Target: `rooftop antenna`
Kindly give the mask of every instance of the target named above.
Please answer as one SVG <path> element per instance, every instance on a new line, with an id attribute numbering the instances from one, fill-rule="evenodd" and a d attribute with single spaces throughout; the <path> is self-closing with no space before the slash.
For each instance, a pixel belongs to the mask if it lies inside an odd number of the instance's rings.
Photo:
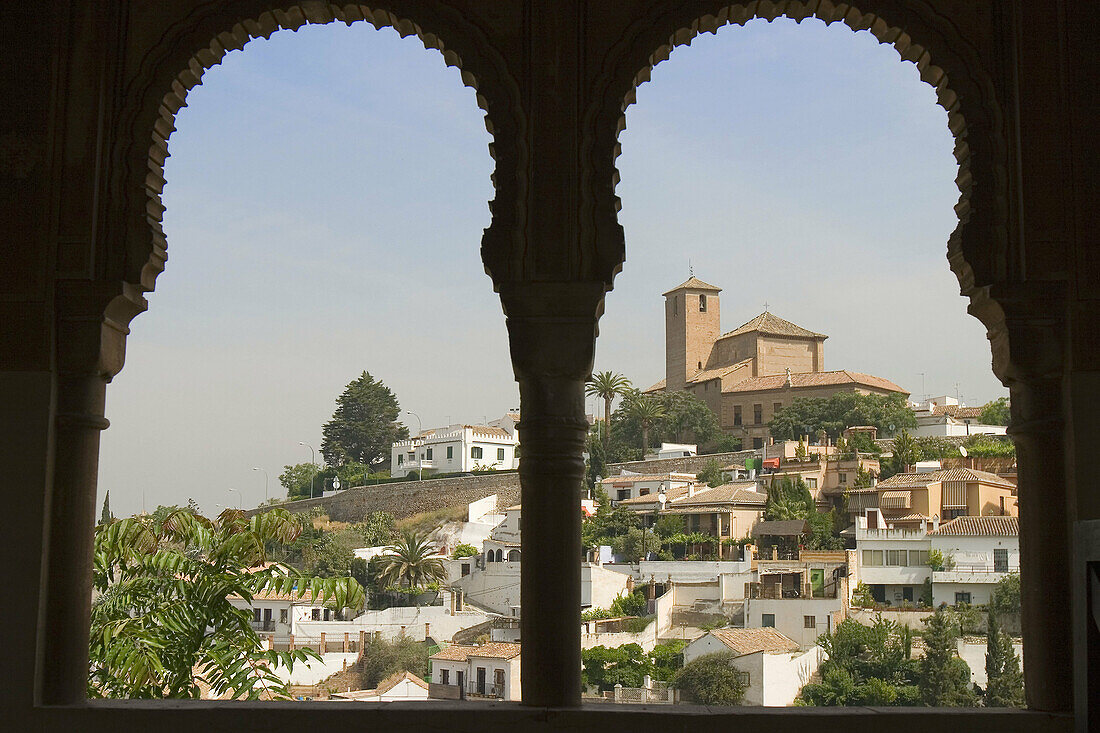
<path id="1" fill-rule="evenodd" d="M 767 302 L 766 301 L 764 305 L 765 309 L 765 313 L 768 313 L 769 311 L 769 303 Z"/>
<path id="2" fill-rule="evenodd" d="M 690 277 L 694 277 L 694 272 L 692 262 L 690 258 L 689 259 L 689 275 Z"/>

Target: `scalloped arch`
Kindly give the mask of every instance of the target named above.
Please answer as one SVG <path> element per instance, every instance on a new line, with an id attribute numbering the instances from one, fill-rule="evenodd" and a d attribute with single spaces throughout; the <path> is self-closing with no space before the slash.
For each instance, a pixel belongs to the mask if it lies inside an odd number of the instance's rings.
<path id="1" fill-rule="evenodd" d="M 864 4 L 881 9 L 879 13 L 866 13 L 850 5 L 817 0 L 791 0 L 784 2 L 714 3 L 710 13 L 677 8 L 635 22 L 614 47 L 597 86 L 594 134 L 585 144 L 592 160 L 593 210 L 589 212 L 604 249 L 598 253 L 610 283 L 625 260 L 625 238 L 616 216 L 622 205 L 615 191 L 620 178 L 615 163 L 622 150 L 617 137 L 626 128 L 626 109 L 636 101 L 636 88 L 650 79 L 653 67 L 668 59 L 675 46 L 689 45 L 696 36 L 730 25 L 742 26 L 755 18 L 770 22 L 782 16 L 799 22 L 812 16 L 828 24 L 840 22 L 855 31 L 868 30 L 880 43 L 894 46 L 902 60 L 915 64 L 923 81 L 933 87 L 939 104 L 947 113 L 958 169 L 955 183 L 961 194 L 954 208 L 959 223 L 948 239 L 947 259 L 960 284 L 961 293 L 970 299 L 969 312 L 985 324 L 992 347 L 994 371 L 1003 381 L 1009 361 L 1004 311 L 989 295 L 989 286 L 1005 277 L 1010 269 L 1006 159 L 1008 148 L 990 74 L 980 65 L 978 52 L 957 33 L 952 25 L 916 2 L 869 0 Z M 882 13 L 889 13 L 897 22 L 887 22 Z"/>
<path id="2" fill-rule="evenodd" d="M 486 271 L 497 283 L 502 279 L 511 252 L 507 235 L 495 234 L 514 230 L 509 221 L 520 215 L 513 170 L 519 165 L 518 87 L 505 70 L 504 62 L 484 35 L 451 7 L 435 2 L 392 0 L 387 7 L 308 1 L 273 9 L 265 2 L 253 3 L 253 14 L 231 13 L 208 5 L 172 25 L 144 59 L 126 97 L 136 100 L 122 117 L 129 134 L 120 137 L 126 147 L 124 176 L 113 182 L 126 205 L 122 227 L 127 242 L 118 265 L 124 281 L 131 284 L 123 298 L 137 301 L 126 312 L 139 313 L 145 305 L 142 293 L 151 292 L 167 260 L 167 238 L 162 225 L 164 172 L 170 134 L 175 130 L 175 115 L 185 104 L 189 90 L 200 84 L 206 70 L 219 64 L 228 51 L 243 49 L 254 38 L 268 38 L 279 29 L 295 31 L 305 25 L 366 22 L 378 29 L 393 28 L 403 38 L 415 34 L 427 49 L 439 50 L 447 66 L 459 68 L 463 84 L 475 90 L 478 105 L 485 113 L 486 128 L 493 138 L 488 150 L 495 163 L 492 180 L 496 197 L 489 204 L 491 219 L 481 246 Z"/>

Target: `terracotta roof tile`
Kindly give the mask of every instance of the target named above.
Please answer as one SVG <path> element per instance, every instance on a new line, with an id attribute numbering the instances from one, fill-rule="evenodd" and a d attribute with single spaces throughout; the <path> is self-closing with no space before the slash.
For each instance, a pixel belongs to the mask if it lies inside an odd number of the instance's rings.
<path id="1" fill-rule="evenodd" d="M 472 645 L 465 645 L 453 644 L 430 656 L 430 659 L 434 660 L 451 661 L 465 661 L 473 650 L 478 648 Z"/>
<path id="2" fill-rule="evenodd" d="M 695 375 L 689 378 L 688 382 L 694 384 L 698 384 L 723 377 L 729 373 L 736 370 L 747 366 L 751 364 L 752 359 L 747 359 L 732 365 L 698 371 Z"/>
<path id="3" fill-rule="evenodd" d="M 651 393 L 664 391 L 666 386 L 666 379 L 662 379 L 642 392 L 645 394 L 649 394 Z"/>
<path id="4" fill-rule="evenodd" d="M 472 657 L 511 659 L 520 655 L 521 647 L 519 643 L 499 642 L 490 642 L 474 648 L 468 655 Z"/>
<path id="5" fill-rule="evenodd" d="M 886 489 L 923 487 L 933 483 L 948 481 L 980 482 L 1006 488 L 1015 488 L 1014 484 L 992 473 L 969 468 L 956 468 L 929 472 L 897 474 L 878 483 L 876 489 Z"/>
<path id="6" fill-rule="evenodd" d="M 691 276 L 686 282 L 662 294 L 665 296 L 677 291 L 684 289 L 706 290 L 714 292 L 721 292 L 721 288 L 708 284 L 693 276 Z"/>
<path id="7" fill-rule="evenodd" d="M 823 334 L 815 333 L 783 319 L 766 311 L 734 330 L 722 335 L 720 339 L 752 332 L 759 332 L 763 334 L 803 338 L 822 339 L 828 338 Z"/>
<path id="8" fill-rule="evenodd" d="M 771 627 L 745 628 L 719 629 L 709 632 L 716 638 L 738 655 L 744 655 L 759 652 L 794 652 L 800 649 L 798 643 Z"/>
<path id="9" fill-rule="evenodd" d="M 927 534 L 935 536 L 998 536 L 1011 537 L 1019 535 L 1019 522 L 1017 517 L 1007 516 L 963 516 L 951 520 L 939 526 L 939 528 Z"/>
<path id="10" fill-rule="evenodd" d="M 792 388 L 797 388 L 854 384 L 905 394 L 909 393 L 889 380 L 871 375 L 844 370 L 824 372 L 796 373 L 791 375 Z M 723 394 L 772 390 L 783 388 L 786 383 L 786 375 L 772 375 L 746 379 L 722 390 Z"/>

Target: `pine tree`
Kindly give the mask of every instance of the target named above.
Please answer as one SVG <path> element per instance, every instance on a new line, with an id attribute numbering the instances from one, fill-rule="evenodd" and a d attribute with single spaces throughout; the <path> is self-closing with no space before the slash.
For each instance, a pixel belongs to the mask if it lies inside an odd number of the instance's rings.
<path id="1" fill-rule="evenodd" d="M 984 695 L 984 703 L 986 707 L 1024 707 L 1024 696 L 1023 677 L 1017 656 L 1013 648 L 1011 637 L 1000 629 L 996 614 L 991 611 L 988 615 L 987 648 L 985 665 L 987 676 L 987 685 Z"/>
<path id="2" fill-rule="evenodd" d="M 110 524 L 114 518 L 109 505 L 109 489 L 105 494 L 105 496 L 102 508 L 100 520 L 100 524 Z"/>
<path id="3" fill-rule="evenodd" d="M 977 705 L 977 698 L 969 686 L 970 672 L 966 663 L 958 657 L 956 648 L 957 632 L 944 610 L 940 608 L 924 622 L 926 626 L 923 637 L 926 649 L 920 664 L 920 688 L 925 704 L 934 707 L 960 707 Z"/>

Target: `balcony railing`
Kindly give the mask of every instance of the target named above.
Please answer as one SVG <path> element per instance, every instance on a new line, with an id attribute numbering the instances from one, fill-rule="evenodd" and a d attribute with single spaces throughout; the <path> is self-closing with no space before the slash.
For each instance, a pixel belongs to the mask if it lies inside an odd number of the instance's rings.
<path id="1" fill-rule="evenodd" d="M 254 630 L 261 631 L 271 632 L 275 630 L 275 620 L 251 621 L 251 626 Z"/>
<path id="2" fill-rule="evenodd" d="M 468 684 L 467 696 L 486 697 L 491 697 L 500 699 L 504 699 L 504 686 L 500 685 L 484 683 L 480 685 L 476 682 Z"/>

